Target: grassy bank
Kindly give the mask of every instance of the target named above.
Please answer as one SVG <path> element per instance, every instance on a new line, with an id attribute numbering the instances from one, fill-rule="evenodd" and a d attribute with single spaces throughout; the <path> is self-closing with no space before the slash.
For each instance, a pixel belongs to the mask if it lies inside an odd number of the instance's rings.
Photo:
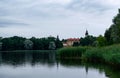
<path id="1" fill-rule="evenodd" d="M 58 50 L 57 53 L 57 57 L 60 59 L 81 59 L 81 58 L 84 52 L 85 54 L 86 50 L 90 47 L 66 47 L 68 48 L 63 48 Z"/>
<path id="2" fill-rule="evenodd" d="M 115 45 L 104 47 L 72 47 L 59 49 L 57 52 L 57 55 L 59 59 L 82 59 L 80 60 L 85 61 L 89 62 L 87 61 L 92 62 L 99 62 L 106 63 L 111 65 L 115 65 L 119 66 L 120 64 L 120 43 L 119 45 Z"/>

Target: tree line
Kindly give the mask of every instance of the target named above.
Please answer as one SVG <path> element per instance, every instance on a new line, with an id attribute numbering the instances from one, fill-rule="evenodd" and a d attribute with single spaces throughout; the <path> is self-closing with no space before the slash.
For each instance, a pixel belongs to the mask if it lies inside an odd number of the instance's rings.
<path id="1" fill-rule="evenodd" d="M 98 47 L 105 46 L 106 45 L 106 41 L 105 37 L 101 35 L 97 37 L 90 35 L 83 37 L 80 38 L 80 42 L 75 42 L 74 41 L 73 46 L 89 46 Z"/>
<path id="2" fill-rule="evenodd" d="M 23 37 L 15 36 L 14 37 L 2 38 L 0 38 L 0 49 L 4 51 L 9 50 L 53 50 L 63 47 L 62 43 L 57 35 L 57 38 L 53 37 L 39 38 L 37 38 L 33 37 L 28 39 Z"/>
<path id="3" fill-rule="evenodd" d="M 113 23 L 110 27 L 110 28 L 105 31 L 105 37 L 104 35 L 105 39 L 106 37 L 107 45 L 116 44 L 120 43 L 120 10 L 119 8 L 118 13 L 114 18 L 112 21 L 113 21 Z"/>

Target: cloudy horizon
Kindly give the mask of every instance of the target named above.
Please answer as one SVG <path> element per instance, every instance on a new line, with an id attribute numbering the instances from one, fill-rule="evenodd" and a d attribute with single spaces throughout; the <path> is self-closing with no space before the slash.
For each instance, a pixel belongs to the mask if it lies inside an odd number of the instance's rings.
<path id="1" fill-rule="evenodd" d="M 120 0 L 105 0 L 107 1 L 101 0 L 91 0 L 93 1 L 87 0 L 1 0 L 0 3 L 0 36 L 5 37 L 15 36 L 30 37 L 44 37 L 51 36 L 49 35 L 55 36 L 59 35 L 61 39 L 62 38 L 79 38 L 84 36 L 86 29 L 88 30 L 90 35 L 92 35 L 97 36 L 101 34 L 103 35 L 106 29 L 109 28 L 112 23 L 112 19 L 116 16 L 118 12 L 118 8 L 120 7 Z"/>

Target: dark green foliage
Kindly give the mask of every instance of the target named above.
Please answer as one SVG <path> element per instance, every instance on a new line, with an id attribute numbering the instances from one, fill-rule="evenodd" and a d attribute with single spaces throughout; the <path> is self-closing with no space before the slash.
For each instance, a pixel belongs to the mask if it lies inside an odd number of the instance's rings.
<path id="1" fill-rule="evenodd" d="M 108 30 L 107 29 L 105 33 L 105 37 L 107 41 L 108 46 L 110 44 L 116 44 L 120 43 L 120 11 L 115 18 L 114 16 L 113 23 L 109 29 Z"/>
<path id="2" fill-rule="evenodd" d="M 25 46 L 24 41 L 25 43 L 26 38 L 15 36 L 14 37 L 4 38 L 3 37 L 1 41 L 2 43 L 2 50 L 6 51 L 7 50 L 25 50 Z M 62 42 L 56 38 L 54 37 L 41 38 L 37 38 L 33 37 L 29 39 L 33 44 L 32 47 L 33 49 L 31 50 L 49 50 L 49 43 L 51 42 L 55 42 L 55 45 L 57 45 L 57 48 L 61 48 L 62 46 Z"/>
<path id="3" fill-rule="evenodd" d="M 2 38 L 1 36 L 0 38 L 0 50 L 1 52 L 3 43 L 1 42 Z"/>
<path id="4" fill-rule="evenodd" d="M 33 43 L 33 50 L 48 50 L 49 48 L 49 43 L 51 40 L 50 38 L 50 40 L 47 38 L 39 38 L 41 39 L 37 38 L 32 38 L 30 39 Z"/>
<path id="5" fill-rule="evenodd" d="M 16 36 L 8 38 L 3 38 L 2 41 L 3 45 L 2 46 L 2 50 L 19 50 L 24 49 L 24 42 L 25 38 Z"/>
<path id="6" fill-rule="evenodd" d="M 55 42 L 57 50 L 58 48 L 62 48 L 63 46 L 62 42 L 60 40 L 58 35 Z"/>
<path id="7" fill-rule="evenodd" d="M 96 45 L 101 47 L 106 45 L 107 44 L 106 41 L 105 36 L 104 38 L 101 34 L 98 38 L 97 36 L 97 42 L 99 43 Z"/>
<path id="8" fill-rule="evenodd" d="M 62 39 L 62 42 L 66 42 L 67 40 L 66 39 Z"/>
<path id="9" fill-rule="evenodd" d="M 96 41 L 96 37 L 90 36 L 86 36 L 85 38 L 81 38 L 80 41 L 80 45 L 83 46 L 92 46 L 95 41 Z"/>
<path id="10" fill-rule="evenodd" d="M 42 38 L 38 38 L 32 37 L 34 38 L 29 39 L 34 43 L 33 50 L 49 50 L 49 46 L 50 42 L 55 42 L 56 48 L 61 48 L 62 46 L 63 48 L 62 43 L 58 38 L 52 37 Z"/>
<path id="11" fill-rule="evenodd" d="M 51 50 L 55 50 L 56 48 L 55 42 L 50 42 L 49 45 L 49 49 Z"/>
<path id="12" fill-rule="evenodd" d="M 27 50 L 32 50 L 33 48 L 33 42 L 31 40 L 27 39 L 24 41 L 24 48 Z"/>
<path id="13" fill-rule="evenodd" d="M 74 42 L 73 44 L 74 48 L 75 46 L 79 46 L 80 45 L 79 42 Z"/>
<path id="14" fill-rule="evenodd" d="M 106 39 L 107 45 L 109 45 L 113 44 L 113 42 L 111 38 L 111 28 L 110 28 L 107 30 L 106 31 L 104 35 Z"/>

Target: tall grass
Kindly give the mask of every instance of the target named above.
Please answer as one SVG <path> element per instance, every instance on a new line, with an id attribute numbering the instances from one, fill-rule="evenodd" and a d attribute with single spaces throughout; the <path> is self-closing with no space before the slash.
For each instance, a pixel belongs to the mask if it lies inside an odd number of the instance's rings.
<path id="1" fill-rule="evenodd" d="M 68 48 L 63 48 L 58 50 L 57 53 L 57 57 L 63 59 L 81 59 L 82 55 L 88 48 L 89 47 L 66 47 Z"/>
<path id="2" fill-rule="evenodd" d="M 87 59 L 89 61 L 93 61 L 91 62 L 96 61 L 101 62 L 99 61 L 106 63 L 114 65 L 120 65 L 120 45 L 113 45 L 111 46 L 99 48 L 93 48 L 89 50 L 88 50 L 85 52 L 83 57 Z"/>
<path id="3" fill-rule="evenodd" d="M 118 65 L 119 67 L 120 63 L 120 44 L 116 45 L 115 45 L 104 47 L 72 47 L 59 49 L 57 52 L 58 58 L 63 59 L 78 59 L 78 58 L 83 60 L 83 61 L 98 62 L 98 63 L 101 62 L 113 65 Z"/>

